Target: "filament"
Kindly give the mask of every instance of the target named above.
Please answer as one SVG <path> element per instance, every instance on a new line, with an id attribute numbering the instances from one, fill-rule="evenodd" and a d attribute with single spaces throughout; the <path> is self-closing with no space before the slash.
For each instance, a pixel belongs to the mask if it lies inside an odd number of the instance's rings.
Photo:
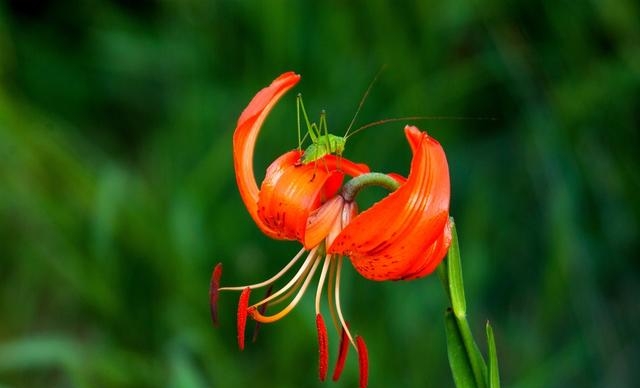
<path id="1" fill-rule="evenodd" d="M 306 278 L 308 274 L 311 267 L 307 265 L 304 272 L 300 275 L 296 281 L 285 293 L 281 295 L 276 299 L 268 302 L 272 305 L 277 305 L 288 299 L 292 295 L 298 290 Z M 260 307 L 264 306 L 264 304 L 261 306 Z"/>
<path id="2" fill-rule="evenodd" d="M 332 258 L 335 259 L 331 261 L 330 270 L 327 288 L 328 289 L 327 296 L 329 311 L 335 328 L 338 333 L 340 332 L 340 326 L 336 315 L 336 311 L 334 297 L 335 278 L 337 266 L 338 263 L 335 256 Z"/>
<path id="3" fill-rule="evenodd" d="M 320 301 L 323 287 L 325 280 L 330 264 L 332 255 L 326 253 L 323 266 L 318 283 L 315 300 L 315 306 L 316 314 L 320 314 Z"/>
<path id="4" fill-rule="evenodd" d="M 274 322 L 280 319 L 288 314 L 297 304 L 305 292 L 308 285 L 314 274 L 316 269 L 319 264 L 320 260 L 315 260 L 305 280 L 300 289 L 294 298 L 287 307 L 278 313 L 271 316 L 265 316 L 261 314 L 255 309 L 256 304 L 249 308 L 249 313 L 253 319 L 263 323 L 269 323 Z M 314 254 L 316 249 L 314 249 L 313 252 Z M 263 302 L 257 304 L 265 303 Z"/>
<path id="5" fill-rule="evenodd" d="M 307 258 L 301 267 L 293 278 L 281 289 L 267 298 L 253 305 L 254 308 L 259 306 L 272 300 L 277 298 L 293 286 L 301 276 L 307 272 L 308 267 L 310 263 L 314 261 L 314 268 L 316 264 L 317 266 L 316 254 L 318 247 L 314 247 L 309 253 Z"/>
<path id="6" fill-rule="evenodd" d="M 217 290 L 219 291 L 241 291 L 247 287 L 254 289 L 260 288 L 271 284 L 277 280 L 289 270 L 299 259 L 305 251 L 303 247 L 287 265 L 283 268 L 275 275 L 271 278 L 265 281 L 247 286 L 227 287 L 222 287 Z"/>
<path id="7" fill-rule="evenodd" d="M 343 329 L 346 333 L 350 341 L 354 347 L 357 347 L 349 331 L 345 321 L 342 314 L 340 302 L 340 292 L 339 288 L 341 271 L 342 257 L 339 257 L 336 271 L 335 290 L 335 294 L 336 310 Z"/>

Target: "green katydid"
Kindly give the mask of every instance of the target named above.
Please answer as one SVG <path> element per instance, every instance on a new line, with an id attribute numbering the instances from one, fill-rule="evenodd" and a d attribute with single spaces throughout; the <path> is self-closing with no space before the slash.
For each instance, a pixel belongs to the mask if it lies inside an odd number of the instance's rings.
<path id="1" fill-rule="evenodd" d="M 310 123 L 303 104 L 300 93 L 297 97 L 298 123 L 298 129 L 299 145 L 301 146 L 303 139 L 300 139 L 300 124 L 299 113 L 301 108 L 307 125 L 307 134 L 310 138 L 312 143 L 304 150 L 299 162 L 301 164 L 306 164 L 320 159 L 326 155 L 331 154 L 342 155 L 347 140 L 347 136 L 338 136 L 328 133 L 326 118 L 326 114 L 324 110 L 321 112 L 319 124 L 314 123 Z"/>
<path id="2" fill-rule="evenodd" d="M 352 127 L 373 85 L 376 81 L 380 73 L 378 73 L 365 92 L 353 117 L 346 131 L 344 136 L 339 136 L 328 133 L 326 114 L 324 110 L 321 112 L 320 119 L 318 124 L 310 122 L 303 103 L 300 92 L 297 96 L 296 102 L 299 150 L 301 148 L 302 142 L 309 136 L 311 143 L 304 151 L 298 162 L 299 165 L 311 163 L 320 159 L 327 155 L 334 154 L 340 157 L 345 149 L 346 143 L 349 137 L 365 129 L 385 123 L 412 120 L 495 120 L 494 118 L 486 117 L 468 117 L 446 116 L 413 116 L 397 118 L 388 118 L 369 123 L 358 128 L 350 133 Z M 307 127 L 307 134 L 302 138 L 300 137 L 301 133 L 300 123 L 301 121 L 300 112 L 301 110 Z"/>
<path id="3" fill-rule="evenodd" d="M 324 110 L 321 113 L 319 124 L 310 123 L 299 92 L 296 101 L 299 148 L 304 140 L 300 138 L 300 111 L 301 109 L 307 126 L 307 134 L 310 138 L 312 143 L 306 148 L 299 161 L 300 164 L 307 164 L 318 160 L 326 155 L 333 154 L 341 156 L 344 151 L 347 140 L 350 136 L 374 124 L 361 127 L 350 134 L 349 133 L 371 89 L 384 69 L 384 66 L 376 75 L 366 90 L 352 119 L 346 131 L 344 136 L 339 136 L 328 133 L 326 118 L 326 114 Z M 395 121 L 393 118 L 379 123 L 390 121 Z"/>

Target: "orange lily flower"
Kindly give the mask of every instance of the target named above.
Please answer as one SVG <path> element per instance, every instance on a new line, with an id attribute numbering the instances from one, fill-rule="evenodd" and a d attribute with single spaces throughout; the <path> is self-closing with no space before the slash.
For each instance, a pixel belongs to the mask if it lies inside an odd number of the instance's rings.
<path id="1" fill-rule="evenodd" d="M 285 153 L 270 165 L 259 190 L 253 171 L 253 155 L 257 136 L 267 115 L 281 96 L 299 81 L 300 75 L 289 72 L 280 76 L 255 96 L 240 116 L 233 139 L 235 172 L 241 196 L 251 216 L 262 231 L 271 238 L 297 240 L 304 246 L 281 271 L 264 282 L 238 287 L 220 287 L 221 265 L 217 265 L 213 273 L 210 292 L 212 319 L 217 323 L 216 305 L 219 291 L 229 290 L 242 291 L 238 308 L 238 345 L 244 348 L 244 334 L 247 315 L 258 322 L 269 323 L 281 319 L 296 306 L 317 271 L 321 267 L 315 298 L 316 320 L 318 334 L 320 379 L 325 380 L 328 368 L 328 335 L 320 307 L 324 285 L 327 280 L 329 310 L 335 327 L 342 333 L 339 354 L 333 377 L 336 381 L 341 373 L 350 343 L 358 353 L 360 369 L 360 387 L 367 387 L 368 371 L 367 349 L 363 337 L 351 335 L 340 306 L 340 279 L 342 256 L 348 257 L 358 272 L 366 278 L 379 281 L 420 278 L 433 272 L 446 253 L 451 239 L 448 210 L 450 193 L 448 167 L 444 151 L 438 142 L 412 125 L 404 128 L 413 156 L 408 178 L 393 174 L 370 173 L 368 167 L 334 155 L 326 155 L 314 163 L 304 164 L 299 163 L 302 151 L 295 150 Z M 370 185 L 381 185 L 394 191 L 362 213 L 358 214 L 355 198 L 359 190 Z M 306 258 L 295 274 L 285 286 L 256 303 L 249 306 L 250 290 L 271 286 L 294 266 L 306 252 Z M 289 304 L 276 314 L 265 315 L 266 308 L 291 299 Z M 342 186 L 345 175 L 354 177 Z"/>

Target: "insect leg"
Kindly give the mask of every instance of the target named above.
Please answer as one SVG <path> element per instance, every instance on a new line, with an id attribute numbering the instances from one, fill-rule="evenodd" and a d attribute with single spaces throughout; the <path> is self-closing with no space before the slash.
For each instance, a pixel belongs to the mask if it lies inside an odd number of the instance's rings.
<path id="1" fill-rule="evenodd" d="M 298 94 L 297 103 L 299 103 L 300 108 L 303 114 L 307 128 L 307 134 L 310 136 L 312 143 L 316 143 L 318 139 L 317 132 L 317 128 L 314 123 L 310 123 L 301 95 L 302 94 Z M 306 139 L 306 134 L 305 137 Z"/>
<path id="2" fill-rule="evenodd" d="M 300 114 L 301 100 L 302 98 L 300 93 L 298 93 L 296 99 L 296 105 L 297 125 L 298 145 L 298 151 L 301 151 L 302 147 L 301 130 Z"/>
<path id="3" fill-rule="evenodd" d="M 330 154 L 335 151 L 331 146 L 331 140 L 328 131 L 326 116 L 326 111 L 322 109 L 320 117 L 319 133 L 323 133 L 324 139 L 325 152 L 321 156 L 325 155 Z M 329 169 L 326 160 L 323 159 L 323 163 L 327 172 Z M 322 149 L 321 145 L 318 149 Z M 324 132 L 322 132 L 323 130 L 324 128 Z"/>

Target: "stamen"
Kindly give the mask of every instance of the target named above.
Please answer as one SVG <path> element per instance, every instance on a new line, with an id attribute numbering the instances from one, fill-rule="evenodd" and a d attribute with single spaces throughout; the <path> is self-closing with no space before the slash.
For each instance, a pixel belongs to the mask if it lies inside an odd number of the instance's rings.
<path id="1" fill-rule="evenodd" d="M 277 298 L 284 293 L 289 289 L 302 277 L 307 276 L 308 270 L 308 266 L 312 263 L 317 266 L 316 254 L 318 247 L 314 247 L 308 254 L 307 258 L 298 271 L 294 277 L 281 289 L 269 297 L 253 305 L 253 307 L 257 307 L 261 305 L 269 302 Z"/>
<path id="2" fill-rule="evenodd" d="M 237 315 L 237 336 L 239 349 L 243 351 L 244 347 L 245 331 L 248 309 L 248 305 L 251 288 L 247 287 L 242 291 L 239 300 Z"/>
<path id="3" fill-rule="evenodd" d="M 218 326 L 219 322 L 218 320 L 217 307 L 218 303 L 219 291 L 220 280 L 222 272 L 222 264 L 218 263 L 214 268 L 211 279 L 210 284 L 209 297 L 210 295 L 210 310 L 212 322 L 213 326 Z"/>
<path id="4" fill-rule="evenodd" d="M 242 291 L 246 287 L 253 289 L 260 288 L 271 284 L 277 280 L 289 270 L 299 259 L 305 251 L 303 247 L 286 266 L 281 269 L 278 273 L 271 278 L 265 281 L 258 283 L 246 286 L 228 287 L 224 287 L 217 289 L 220 291 Z"/>
<path id="5" fill-rule="evenodd" d="M 260 322 L 256 321 L 255 323 L 252 341 L 254 344 L 256 341 L 258 336 L 259 328 L 261 324 Z M 262 314 L 265 312 L 268 304 L 266 303 L 259 307 L 258 311 Z M 272 286 L 270 286 L 267 290 L 266 295 L 265 293 L 265 298 L 269 297 L 272 291 Z"/>
<path id="6" fill-rule="evenodd" d="M 315 306 L 316 314 L 320 314 L 320 300 L 325 280 L 329 267 L 331 259 L 331 255 L 327 254 L 325 258 L 324 264 L 320 276 L 316 292 L 315 302 Z"/>
<path id="7" fill-rule="evenodd" d="M 278 313 L 271 316 L 265 316 L 259 313 L 255 308 L 258 304 L 254 305 L 250 308 L 248 312 L 253 319 L 265 323 L 269 323 L 274 322 L 282 318 L 288 314 L 298 303 L 305 292 L 307 287 L 313 276 L 319 264 L 320 260 L 314 260 L 312 268 L 310 269 L 306 278 L 300 289 L 294 298 L 287 307 Z M 314 254 L 314 259 L 318 258 Z M 264 303 L 264 301 L 259 303 L 259 304 Z M 315 248 L 314 251 L 315 254 Z"/>
<path id="8" fill-rule="evenodd" d="M 360 372 L 359 385 L 360 388 L 366 388 L 368 384 L 368 354 L 365 342 L 364 341 L 361 336 L 356 336 L 356 340 L 358 353 L 358 359 Z"/>
<path id="9" fill-rule="evenodd" d="M 316 314 L 316 324 L 318 333 L 319 355 L 319 377 L 321 381 L 324 381 L 326 378 L 328 367 L 328 349 L 327 330 L 323 319 L 321 314 Z"/>
<path id="10" fill-rule="evenodd" d="M 290 299 L 290 297 L 298 291 L 306 278 L 311 267 L 312 266 L 307 266 L 304 273 L 301 274 L 301 275 L 296 281 L 284 294 L 280 295 L 277 299 L 268 301 L 268 305 L 274 306 L 279 304 L 285 301 Z"/>
<path id="11" fill-rule="evenodd" d="M 338 323 L 338 318 L 337 320 L 334 298 L 335 279 L 337 264 L 337 258 L 334 256 L 331 261 L 329 272 L 329 276 L 327 288 L 327 296 L 329 311 L 335 328 L 338 333 L 342 331 L 341 327 Z"/>
<path id="12" fill-rule="evenodd" d="M 337 258 L 337 264 L 335 286 L 335 296 L 336 310 L 343 329 L 346 333 L 352 345 L 356 348 L 356 344 L 353 339 L 349 331 L 341 311 L 339 286 L 340 284 L 341 265 L 342 263 L 342 257 Z"/>
<path id="13" fill-rule="evenodd" d="M 344 329 L 344 327 L 341 331 L 341 338 L 339 348 L 339 352 L 338 356 L 334 370 L 333 377 L 332 376 L 333 381 L 337 381 L 340 377 L 344 367 L 349 348 L 349 340 Z"/>

